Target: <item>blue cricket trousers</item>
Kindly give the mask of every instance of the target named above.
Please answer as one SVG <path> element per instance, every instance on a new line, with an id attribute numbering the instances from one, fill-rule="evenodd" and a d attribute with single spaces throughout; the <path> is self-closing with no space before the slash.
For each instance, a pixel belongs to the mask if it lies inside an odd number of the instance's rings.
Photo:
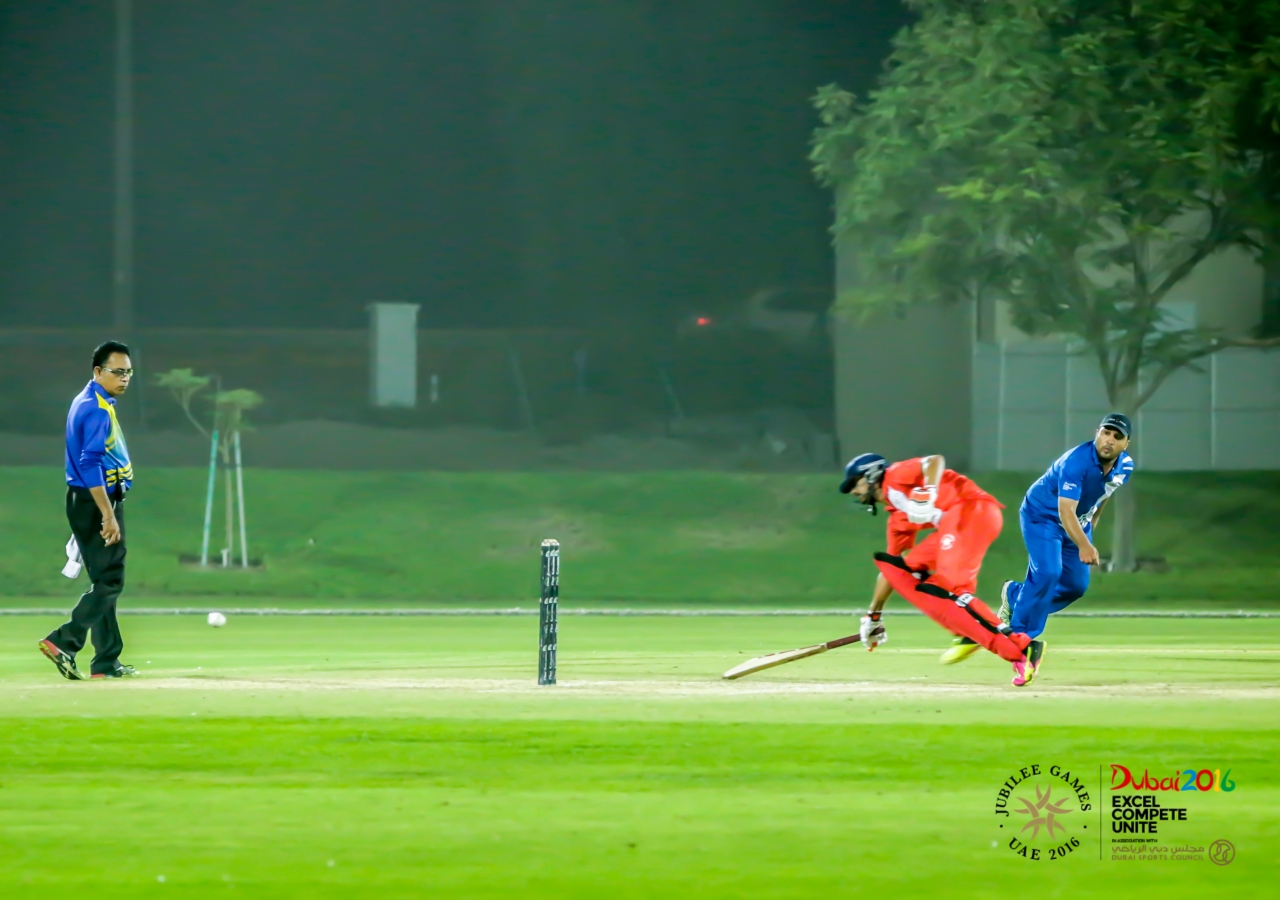
<path id="1" fill-rule="evenodd" d="M 1068 535 L 1060 522 L 1029 516 L 1024 505 L 1019 512 L 1020 525 L 1029 559 L 1025 580 L 1011 584 L 1007 593 L 1012 614 L 1011 629 L 1036 639 L 1043 631 L 1049 615 L 1061 610 L 1086 593 L 1090 577 L 1089 567 L 1081 562 L 1078 548 Z M 1092 524 L 1084 529 L 1091 539 Z"/>

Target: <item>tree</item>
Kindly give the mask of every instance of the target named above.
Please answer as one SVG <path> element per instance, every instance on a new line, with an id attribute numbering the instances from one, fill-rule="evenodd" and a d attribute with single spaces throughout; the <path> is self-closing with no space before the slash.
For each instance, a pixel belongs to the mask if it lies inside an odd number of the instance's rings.
<path id="1" fill-rule="evenodd" d="M 192 411 L 191 403 L 211 382 L 211 376 L 197 376 L 190 368 L 181 368 L 158 374 L 156 380 L 158 386 L 168 389 L 190 422 L 200 434 L 215 441 L 212 451 L 220 455 L 223 463 L 224 481 L 226 544 L 228 555 L 234 548 L 233 499 L 238 492 L 240 497 L 241 551 L 243 567 L 249 566 L 240 454 L 240 433 L 249 428 L 244 413 L 261 405 L 264 399 L 257 392 L 246 389 L 219 391 L 212 397 L 213 408 L 212 434 Z M 216 458 L 211 456 L 210 469 L 206 500 L 205 528 L 202 542 L 201 565 L 206 564 L 214 491 Z M 237 489 L 233 489 L 232 478 L 233 469 L 237 480 Z"/>
<path id="2" fill-rule="evenodd" d="M 157 375 L 156 382 L 158 386 L 169 390 L 174 399 L 183 411 L 186 417 L 199 433 L 208 439 L 209 433 L 192 412 L 191 404 L 195 397 L 208 386 L 211 380 L 210 376 L 196 376 L 191 368 L 178 368 Z"/>
<path id="3" fill-rule="evenodd" d="M 1266 52 L 1245 53 L 1246 32 L 1262 37 L 1280 33 L 1279 0 L 1152 0 L 908 0 L 921 20 L 898 35 L 883 82 L 865 102 L 830 84 L 814 98 L 821 118 L 811 155 L 819 178 L 837 191 L 837 228 L 850 234 L 860 285 L 856 296 L 837 299 L 845 308 L 993 296 L 1008 301 L 1016 326 L 1029 333 L 1070 335 L 1096 358 L 1112 407 L 1135 414 L 1174 371 L 1224 347 L 1259 342 L 1177 323 L 1161 304 L 1172 288 L 1209 256 L 1232 245 L 1258 251 L 1272 211 L 1253 201 L 1266 161 L 1239 147 L 1237 121 L 1250 84 L 1266 86 L 1258 109 L 1276 110 L 1274 39 Z M 1118 497 L 1113 569 L 1134 568 L 1132 491 Z"/>
<path id="4" fill-rule="evenodd" d="M 214 408 L 212 429 L 221 435 L 217 449 L 225 464 L 231 465 L 234 435 L 244 430 L 251 430 L 245 416 L 246 412 L 259 406 L 264 402 L 261 395 L 249 389 L 235 389 L 228 391 L 219 391 L 211 398 Z M 157 375 L 156 382 L 158 386 L 168 389 L 192 425 L 206 438 L 210 438 L 210 430 L 204 426 L 191 409 L 192 402 L 211 382 L 211 376 L 197 376 L 190 368 L 178 368 Z"/>
<path id="5" fill-rule="evenodd" d="M 1280 226 L 1274 213 L 1280 206 L 1280 35 L 1276 31 L 1274 3 L 1258 5 L 1253 11 L 1264 19 L 1238 36 L 1238 53 L 1241 59 L 1240 74 L 1243 87 L 1234 122 L 1236 152 L 1256 165 L 1258 176 L 1251 197 L 1256 207 L 1255 218 L 1261 223 L 1262 259 L 1265 273 L 1262 320 L 1256 333 L 1263 337 L 1280 335 Z"/>

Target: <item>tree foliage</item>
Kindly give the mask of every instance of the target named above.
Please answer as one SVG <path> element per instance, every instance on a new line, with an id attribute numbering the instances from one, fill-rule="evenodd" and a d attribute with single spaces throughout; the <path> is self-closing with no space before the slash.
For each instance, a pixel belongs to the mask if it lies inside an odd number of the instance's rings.
<path id="1" fill-rule="evenodd" d="M 1270 151 L 1280 113 L 1280 0 L 913 0 L 921 20 L 898 36 L 883 83 L 863 102 L 833 84 L 821 89 L 815 100 L 821 119 L 811 155 L 819 178 L 837 189 L 837 228 L 848 235 L 860 286 L 842 305 L 861 306 L 971 297 L 978 291 L 1009 301 L 1016 326 L 1032 334 L 1061 333 L 1083 340 L 1097 359 L 1113 406 L 1135 412 L 1173 371 L 1224 346 L 1246 342 L 1203 327 L 1182 327 L 1160 303 L 1202 260 L 1231 245 L 1262 251 L 1269 235 L 1280 234 L 1265 189 L 1276 191 L 1276 155 Z"/>
<path id="2" fill-rule="evenodd" d="M 262 396 L 253 390 L 245 389 L 236 389 L 217 393 L 214 398 L 216 425 L 221 433 L 228 436 L 243 430 L 251 430 L 245 416 L 246 411 L 259 407 L 264 401 Z"/>
<path id="3" fill-rule="evenodd" d="M 176 368 L 156 376 L 156 385 L 169 390 L 187 418 L 200 434 L 208 437 L 209 433 L 192 412 L 191 404 L 195 397 L 207 387 L 212 379 L 208 376 L 196 376 L 191 368 Z"/>
<path id="4" fill-rule="evenodd" d="M 265 399 L 255 391 L 246 388 L 218 392 L 210 399 L 213 406 L 212 425 L 214 430 L 219 433 L 219 450 L 224 462 L 229 462 L 233 436 L 237 432 L 251 429 L 245 415 L 247 411 L 259 407 Z M 177 368 L 157 375 L 156 380 L 158 386 L 168 389 L 188 419 L 201 435 L 209 438 L 210 432 L 192 410 L 192 402 L 211 382 L 211 376 L 197 376 L 191 368 Z"/>

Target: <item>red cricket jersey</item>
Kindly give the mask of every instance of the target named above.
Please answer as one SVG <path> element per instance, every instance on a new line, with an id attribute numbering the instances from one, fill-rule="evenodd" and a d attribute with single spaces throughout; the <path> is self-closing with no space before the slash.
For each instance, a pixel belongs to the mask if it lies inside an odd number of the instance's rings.
<path id="1" fill-rule="evenodd" d="M 939 482 L 935 504 L 937 511 L 934 522 L 914 525 L 907 517 L 908 499 L 912 490 L 923 485 L 923 461 L 925 457 L 897 461 L 886 469 L 883 485 L 889 517 L 887 525 L 887 552 L 897 555 L 903 554 L 914 545 L 916 536 L 920 530 L 936 527 L 944 512 L 957 505 L 979 500 L 988 500 L 1004 508 L 994 497 L 981 489 L 970 479 L 950 469 L 945 469 Z"/>

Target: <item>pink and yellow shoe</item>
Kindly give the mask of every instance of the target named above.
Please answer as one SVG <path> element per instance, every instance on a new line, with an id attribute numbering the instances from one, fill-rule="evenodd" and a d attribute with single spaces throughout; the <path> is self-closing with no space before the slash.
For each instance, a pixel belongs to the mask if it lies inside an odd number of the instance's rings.
<path id="1" fill-rule="evenodd" d="M 1032 640 L 1025 651 L 1024 658 L 1012 664 L 1014 674 L 1011 682 L 1014 686 L 1021 687 L 1028 685 L 1033 681 L 1040 667 L 1045 647 L 1045 642 L 1040 640 Z"/>

